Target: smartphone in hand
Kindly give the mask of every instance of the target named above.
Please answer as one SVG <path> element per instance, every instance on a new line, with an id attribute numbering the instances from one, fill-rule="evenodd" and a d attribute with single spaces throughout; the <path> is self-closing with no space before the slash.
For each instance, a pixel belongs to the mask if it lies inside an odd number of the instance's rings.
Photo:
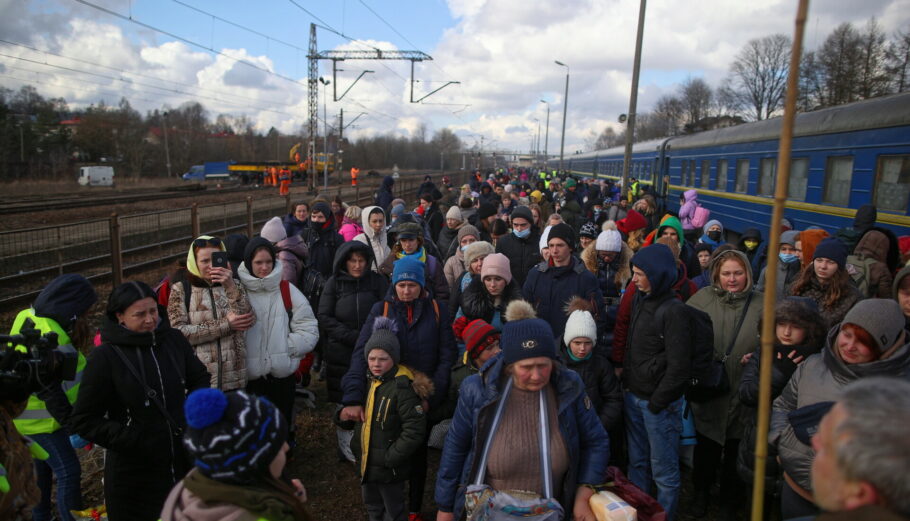
<path id="1" fill-rule="evenodd" d="M 228 261 L 227 252 L 217 251 L 212 253 L 211 258 L 211 263 L 212 267 L 230 269 Z"/>

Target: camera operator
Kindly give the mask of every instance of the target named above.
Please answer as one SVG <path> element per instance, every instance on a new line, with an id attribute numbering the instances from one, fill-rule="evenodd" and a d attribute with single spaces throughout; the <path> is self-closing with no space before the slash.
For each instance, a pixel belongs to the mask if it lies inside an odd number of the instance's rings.
<path id="1" fill-rule="evenodd" d="M 81 375 L 87 359 L 79 352 L 75 380 L 51 383 L 29 397 L 25 410 L 13 420 L 18 431 L 38 443 L 49 455 L 45 461 L 35 460 L 35 472 L 40 493 L 40 500 L 32 513 L 34 521 L 48 521 L 54 517 L 51 511 L 52 482 L 56 477 L 57 489 L 56 503 L 60 521 L 73 521 L 70 510 L 81 510 L 82 506 L 80 464 L 74 449 L 84 447 L 88 443 L 74 434 L 70 416 L 79 391 Z M 71 352 L 89 346 L 91 334 L 86 313 L 97 302 L 97 296 L 90 282 L 82 275 L 66 274 L 55 279 L 42 290 L 31 308 L 22 311 L 17 315 L 10 333 L 17 335 L 30 318 L 35 328 L 43 334 L 54 332 L 61 350 Z M 24 345 L 16 348 L 24 352 Z"/>

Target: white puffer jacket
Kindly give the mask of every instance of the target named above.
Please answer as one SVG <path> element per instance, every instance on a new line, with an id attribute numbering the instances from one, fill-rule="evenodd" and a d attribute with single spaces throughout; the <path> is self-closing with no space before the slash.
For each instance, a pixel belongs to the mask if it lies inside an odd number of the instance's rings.
<path id="1" fill-rule="evenodd" d="M 315 347 L 319 337 L 317 321 L 309 303 L 303 295 L 293 284 L 289 285 L 292 307 L 292 316 L 290 326 L 288 322 L 289 318 L 280 291 L 282 265 L 279 259 L 269 275 L 263 278 L 257 278 L 250 273 L 244 263 L 239 266 L 238 273 L 257 318 L 255 325 L 246 331 L 246 360 L 248 380 L 253 380 L 269 374 L 278 378 L 290 376 L 297 368 L 301 359 Z"/>

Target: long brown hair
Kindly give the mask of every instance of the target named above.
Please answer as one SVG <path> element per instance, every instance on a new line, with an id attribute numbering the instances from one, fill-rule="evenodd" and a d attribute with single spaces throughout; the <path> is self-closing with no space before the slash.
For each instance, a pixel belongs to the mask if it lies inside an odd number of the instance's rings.
<path id="1" fill-rule="evenodd" d="M 816 276 L 813 259 L 800 273 L 799 277 L 795 283 L 791 292 L 795 296 L 801 296 L 804 291 L 808 290 L 813 281 L 824 291 L 824 298 L 821 303 L 823 307 L 830 308 L 849 292 L 849 287 L 852 283 L 850 276 L 844 268 L 839 267 L 826 286 Z"/>

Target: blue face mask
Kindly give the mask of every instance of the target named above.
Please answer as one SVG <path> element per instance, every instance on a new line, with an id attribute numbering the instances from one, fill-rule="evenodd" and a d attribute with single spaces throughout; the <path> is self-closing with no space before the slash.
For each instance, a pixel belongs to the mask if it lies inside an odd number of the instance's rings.
<path id="1" fill-rule="evenodd" d="M 515 230 L 513 230 L 513 234 L 518 238 L 525 238 L 529 236 L 530 232 L 530 227 L 521 231 Z"/>
<path id="2" fill-rule="evenodd" d="M 779 256 L 780 261 L 784 263 L 789 263 L 796 262 L 798 259 L 797 255 L 793 254 L 790 254 L 780 253 Z"/>
<path id="3" fill-rule="evenodd" d="M 460 250 L 463 252 L 465 252 L 468 246 L 469 245 L 463 245 L 465 246 L 460 246 Z"/>

